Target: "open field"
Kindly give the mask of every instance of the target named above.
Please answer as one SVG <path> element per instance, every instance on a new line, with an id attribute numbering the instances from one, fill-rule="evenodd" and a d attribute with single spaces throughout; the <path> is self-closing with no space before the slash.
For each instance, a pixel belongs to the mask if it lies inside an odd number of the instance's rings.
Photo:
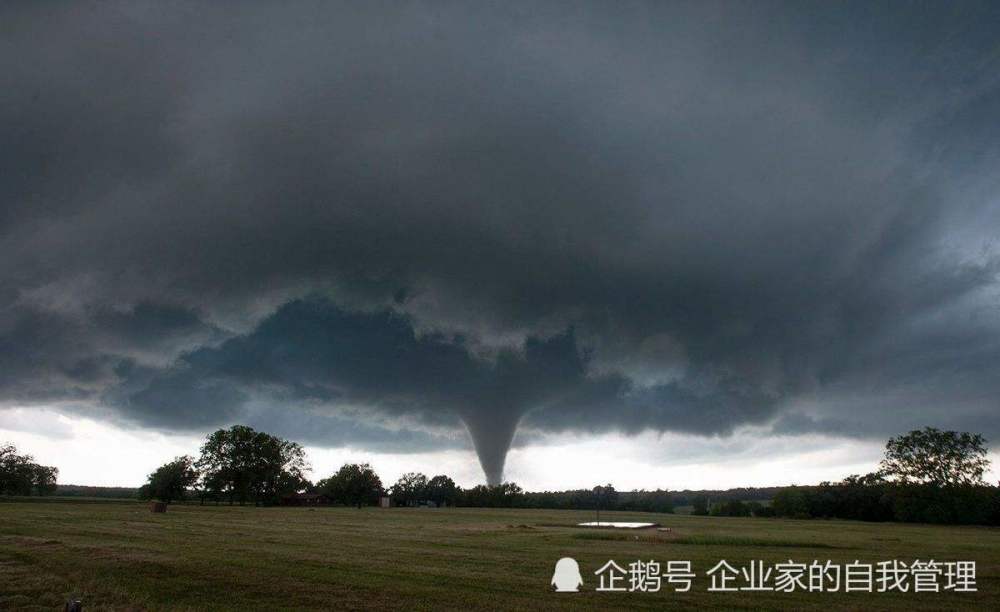
<path id="1" fill-rule="evenodd" d="M 1000 598 L 1000 530 L 989 528 L 699 517 L 634 513 L 602 513 L 602 519 L 656 521 L 673 528 L 672 533 L 589 531 L 573 528 L 572 523 L 593 519 L 592 512 L 480 509 L 279 508 L 172 506 L 167 514 L 151 514 L 143 503 L 40 503 L 0 502 L 0 610 L 54 610 L 72 594 L 84 600 L 86 610 L 317 609 L 587 609 L 677 607 L 712 609 L 996 609 Z M 977 593 L 710 593 L 705 571 L 724 558 L 737 567 L 753 559 L 767 562 L 829 560 L 834 562 L 930 559 L 977 561 Z M 625 567 L 635 560 L 690 560 L 697 575 L 691 593 L 594 593 L 597 580 L 592 572 L 612 558 Z M 578 559 L 585 584 L 581 593 L 551 593 L 549 583 L 555 561 L 564 555 Z"/>

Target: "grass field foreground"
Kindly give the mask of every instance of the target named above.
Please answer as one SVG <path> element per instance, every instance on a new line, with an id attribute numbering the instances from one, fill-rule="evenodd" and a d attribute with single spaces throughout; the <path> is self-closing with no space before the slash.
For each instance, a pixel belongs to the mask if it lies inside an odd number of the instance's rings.
<path id="1" fill-rule="evenodd" d="M 658 521 L 672 532 L 645 531 L 638 533 L 584 530 L 572 525 L 594 517 L 590 512 L 500 509 L 269 508 L 173 505 L 166 514 L 153 514 L 140 503 L 0 503 L 0 610 L 58 610 L 70 595 L 84 600 L 86 610 L 377 609 L 564 609 L 663 608 L 665 604 L 694 609 L 997 609 L 1000 601 L 1000 530 L 992 528 L 702 517 L 632 513 L 601 513 L 610 520 Z M 931 559 L 977 561 L 977 593 L 709 593 L 706 571 L 723 558 L 736 567 L 756 559 L 771 563 L 788 561 L 869 561 Z M 635 560 L 690 560 L 697 576 L 690 592 L 600 593 L 593 572 L 611 559 L 626 567 Z M 585 585 L 580 593 L 552 593 L 549 584 L 555 562 L 565 555 L 578 560 Z"/>

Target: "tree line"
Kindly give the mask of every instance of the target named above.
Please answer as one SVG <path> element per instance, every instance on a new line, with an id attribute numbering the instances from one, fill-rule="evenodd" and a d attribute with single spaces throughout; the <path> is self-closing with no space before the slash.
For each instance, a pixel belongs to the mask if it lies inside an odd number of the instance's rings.
<path id="1" fill-rule="evenodd" d="M 926 427 L 891 439 L 886 444 L 885 453 L 878 470 L 864 475 L 851 475 L 838 482 L 824 482 L 814 486 L 782 487 L 775 492 L 770 505 L 737 499 L 712 500 L 706 496 L 695 497 L 693 511 L 695 515 L 780 517 L 791 518 L 833 518 L 870 521 L 885 521 L 956 524 L 1000 525 L 1000 487 L 988 485 L 983 478 L 990 465 L 985 439 L 981 435 Z"/>
<path id="2" fill-rule="evenodd" d="M 512 481 L 494 486 L 480 485 L 464 490 L 446 475 L 428 476 L 414 472 L 404 474 L 388 488 L 369 464 L 346 464 L 334 474 L 313 484 L 304 475 L 309 469 L 302 446 L 244 426 L 236 426 L 211 433 L 201 449 L 201 458 L 180 457 L 153 472 L 140 494 L 169 502 L 195 495 L 202 501 L 265 504 L 279 503 L 286 496 L 308 492 L 324 496 L 332 503 L 360 506 L 376 504 L 381 496 L 390 495 L 393 505 L 455 505 L 459 506 L 642 511 L 668 513 L 674 511 L 674 496 L 667 490 L 619 492 L 610 484 L 582 490 L 526 492 Z M 987 485 L 982 479 L 989 466 L 985 441 L 981 435 L 927 428 L 889 439 L 879 471 L 862 476 L 850 476 L 837 483 L 824 482 L 817 486 L 732 490 L 721 500 L 696 493 L 690 498 L 693 515 L 811 518 L 838 518 L 874 521 L 906 521 L 973 524 L 1000 524 L 1000 488 Z M 770 504 L 760 496 L 775 491 Z M 740 495 L 754 496 L 760 499 L 739 499 Z"/>
<path id="3" fill-rule="evenodd" d="M 139 497 L 169 502 L 194 499 L 204 503 L 272 505 L 297 495 L 314 494 L 331 503 L 356 506 L 377 504 L 382 496 L 389 495 L 394 505 L 411 506 L 419 505 L 673 512 L 675 505 L 691 505 L 693 515 L 853 519 L 857 520 L 1000 525 L 1000 487 L 988 485 L 983 478 L 990 466 L 986 442 L 981 435 L 925 428 L 889 439 L 878 471 L 812 486 L 734 489 L 725 492 L 648 490 L 618 491 L 610 484 L 583 490 L 526 492 L 514 482 L 462 489 L 447 475 L 428 476 L 415 472 L 406 473 L 388 488 L 370 465 L 349 463 L 330 476 L 313 483 L 305 475 L 311 470 L 301 445 L 240 425 L 209 434 L 197 457 L 181 456 L 157 468 L 139 490 Z M 43 495 L 55 492 L 58 469 L 37 464 L 32 457 L 9 445 L 0 446 L 0 495 Z"/>
<path id="4" fill-rule="evenodd" d="M 320 494 L 337 503 L 360 506 L 374 504 L 385 492 L 381 479 L 368 464 L 347 464 L 329 477 L 313 483 L 305 475 L 311 470 L 302 445 L 243 425 L 236 425 L 227 429 L 219 429 L 208 436 L 197 458 L 187 455 L 178 457 L 156 469 L 137 493 L 141 499 L 157 499 L 166 503 L 195 499 L 202 503 L 275 505 L 297 494 L 310 493 Z"/>
<path id="5" fill-rule="evenodd" d="M 33 456 L 26 454 L 19 454 L 16 447 L 11 444 L 0 446 L 0 495 L 46 495 L 55 491 L 58 472 L 57 468 L 36 463 Z"/>
<path id="6" fill-rule="evenodd" d="M 178 457 L 155 470 L 139 491 L 140 498 L 155 498 L 168 503 L 196 496 L 203 502 L 209 501 L 259 505 L 277 503 L 283 496 L 303 490 L 312 485 L 304 476 L 309 469 L 304 450 L 300 445 L 243 425 L 237 425 L 227 429 L 220 429 L 209 435 L 200 450 L 200 456 L 196 459 L 188 455 Z"/>
<path id="7" fill-rule="evenodd" d="M 135 498 L 139 490 L 135 487 L 116 487 L 94 486 L 67 484 L 57 484 L 53 494 L 60 497 L 79 497 L 113 499 L 122 499 Z"/>
<path id="8" fill-rule="evenodd" d="M 889 440 L 879 470 L 865 475 L 852 475 L 837 483 L 824 482 L 817 486 L 787 488 L 776 494 L 772 504 L 775 515 L 799 518 L 838 518 L 874 521 L 1000 525 L 1000 487 L 985 484 L 983 477 L 989 466 L 985 441 L 981 435 L 925 428 Z"/>
<path id="9" fill-rule="evenodd" d="M 201 448 L 199 457 L 181 456 L 157 468 L 139 490 L 139 497 L 167 502 L 197 500 L 202 503 L 273 505 L 309 493 L 322 496 L 331 503 L 361 507 L 378 503 L 382 496 L 389 496 L 393 505 L 402 506 L 432 505 L 441 506 L 624 510 L 660 512 L 673 512 L 673 504 L 668 490 L 617 492 L 612 485 L 569 491 L 525 492 L 517 483 L 507 482 L 495 486 L 479 485 L 465 490 L 446 475 L 427 476 L 416 472 L 405 473 L 392 485 L 387 488 L 370 464 L 346 463 L 335 473 L 314 483 L 305 477 L 310 468 L 300 445 L 243 425 L 238 425 L 210 434 Z"/>

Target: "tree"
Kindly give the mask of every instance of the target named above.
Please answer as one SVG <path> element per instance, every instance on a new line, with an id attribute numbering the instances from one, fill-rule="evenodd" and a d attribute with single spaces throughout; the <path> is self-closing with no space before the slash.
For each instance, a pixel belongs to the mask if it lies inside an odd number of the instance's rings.
<path id="1" fill-rule="evenodd" d="M 642 490 L 636 490 L 620 494 L 616 509 L 620 510 L 665 513 L 674 513 L 672 494 L 666 490 L 657 489 L 652 491 Z"/>
<path id="2" fill-rule="evenodd" d="M 320 491 L 336 501 L 349 505 L 355 505 L 359 508 L 366 504 L 374 504 L 383 492 L 382 482 L 371 466 L 366 464 L 345 464 L 331 477 L 320 481 L 317 485 Z"/>
<path id="3" fill-rule="evenodd" d="M 712 505 L 709 513 L 713 516 L 746 517 L 751 515 L 752 511 L 751 507 L 739 500 L 731 499 L 727 499 Z"/>
<path id="4" fill-rule="evenodd" d="M 921 430 L 915 430 L 898 437 L 890 438 L 886 446 L 885 456 L 881 463 L 881 473 L 902 483 L 934 484 L 939 486 L 977 484 L 982 483 L 984 473 L 991 463 L 986 459 L 987 451 L 985 440 L 981 435 L 964 432 L 943 431 L 930 427 Z"/>
<path id="5" fill-rule="evenodd" d="M 202 475 L 202 485 L 207 494 L 217 498 L 223 496 L 231 502 L 275 503 L 283 495 L 303 490 L 309 485 L 304 475 L 309 469 L 304 450 L 300 445 L 254 429 L 246 426 L 236 425 L 227 430 L 220 429 L 210 435 L 202 447 L 197 466 Z"/>
<path id="6" fill-rule="evenodd" d="M 140 497 L 144 499 L 158 499 L 168 504 L 175 500 L 183 500 L 188 490 L 197 482 L 199 475 L 194 466 L 194 459 L 189 456 L 182 456 L 161 466 L 148 477 L 148 482 L 140 488 Z"/>
<path id="7" fill-rule="evenodd" d="M 427 494 L 428 480 L 424 474 L 420 473 L 411 472 L 403 474 L 391 488 L 391 495 L 398 501 L 400 505 L 409 505 L 424 500 L 428 498 Z"/>
<path id="8" fill-rule="evenodd" d="M 33 487 L 35 492 L 39 495 L 48 495 L 54 493 L 57 488 L 58 469 L 54 467 L 35 464 L 33 466 Z"/>
<path id="9" fill-rule="evenodd" d="M 462 490 L 459 498 L 461 505 L 473 507 L 511 507 L 521 505 L 524 496 L 522 487 L 512 482 L 507 482 L 496 485 L 478 485 L 470 489 Z"/>
<path id="10" fill-rule="evenodd" d="M 493 507 L 513 507 L 518 506 L 523 494 L 523 490 L 520 486 L 513 482 L 504 482 L 490 488 L 490 493 L 493 503 Z"/>
<path id="11" fill-rule="evenodd" d="M 603 509 L 609 509 L 617 506 L 618 494 L 613 485 L 609 484 L 596 486 L 592 489 L 593 501 L 595 507 Z"/>
<path id="12" fill-rule="evenodd" d="M 777 493 L 772 501 L 772 506 L 777 516 L 795 518 L 809 518 L 812 516 L 810 510 L 810 502 L 812 495 L 810 488 L 793 486 L 783 489 Z"/>
<path id="13" fill-rule="evenodd" d="M 252 469 L 251 488 L 257 500 L 274 503 L 283 496 L 305 490 L 310 485 L 304 474 L 309 469 L 304 450 L 298 443 L 288 441 L 259 431 L 256 437 L 256 456 Z"/>
<path id="14" fill-rule="evenodd" d="M 601 509 L 613 509 L 617 503 L 618 497 L 618 493 L 611 483 L 601 486 L 601 485 L 594 487 L 592 491 L 594 508 L 597 510 L 598 523 L 600 520 L 600 513 Z"/>
<path id="15" fill-rule="evenodd" d="M 14 445 L 8 444 L 0 447 L 0 494 L 14 495 L 49 494 L 55 491 L 58 469 L 54 467 L 36 464 L 32 456 L 18 454 L 17 449 Z"/>
<path id="16" fill-rule="evenodd" d="M 697 496 L 692 501 L 693 508 L 692 513 L 693 515 L 702 516 L 707 516 L 709 513 L 709 501 L 707 497 L 703 496 Z"/>
<path id="17" fill-rule="evenodd" d="M 439 506 L 448 506 L 455 505 L 459 493 L 459 489 L 455 482 L 449 477 L 445 475 L 437 475 L 430 479 L 427 484 L 427 497 Z"/>

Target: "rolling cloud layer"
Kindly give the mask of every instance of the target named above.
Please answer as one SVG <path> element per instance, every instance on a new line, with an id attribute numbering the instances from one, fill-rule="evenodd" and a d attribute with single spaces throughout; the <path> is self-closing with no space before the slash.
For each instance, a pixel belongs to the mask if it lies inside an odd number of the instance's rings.
<path id="1" fill-rule="evenodd" d="M 803 9 L 793 4 L 636 4 L 473 8 L 461 5 L 248 7 L 237 15 L 206 4 L 167 9 L 153 2 L 66 6 L 9 4 L 0 10 L 0 372 L 0 406 L 57 405 L 133 426 L 194 431 L 244 421 L 315 443 L 413 451 L 460 444 L 467 429 L 489 481 L 499 481 L 514 433 L 675 431 L 720 436 L 751 425 L 784 435 L 882 436 L 926 424 L 1000 434 L 1000 291 L 998 263 L 1000 124 L 1000 13 L 991 3 L 887 10 L 865 3 Z"/>

